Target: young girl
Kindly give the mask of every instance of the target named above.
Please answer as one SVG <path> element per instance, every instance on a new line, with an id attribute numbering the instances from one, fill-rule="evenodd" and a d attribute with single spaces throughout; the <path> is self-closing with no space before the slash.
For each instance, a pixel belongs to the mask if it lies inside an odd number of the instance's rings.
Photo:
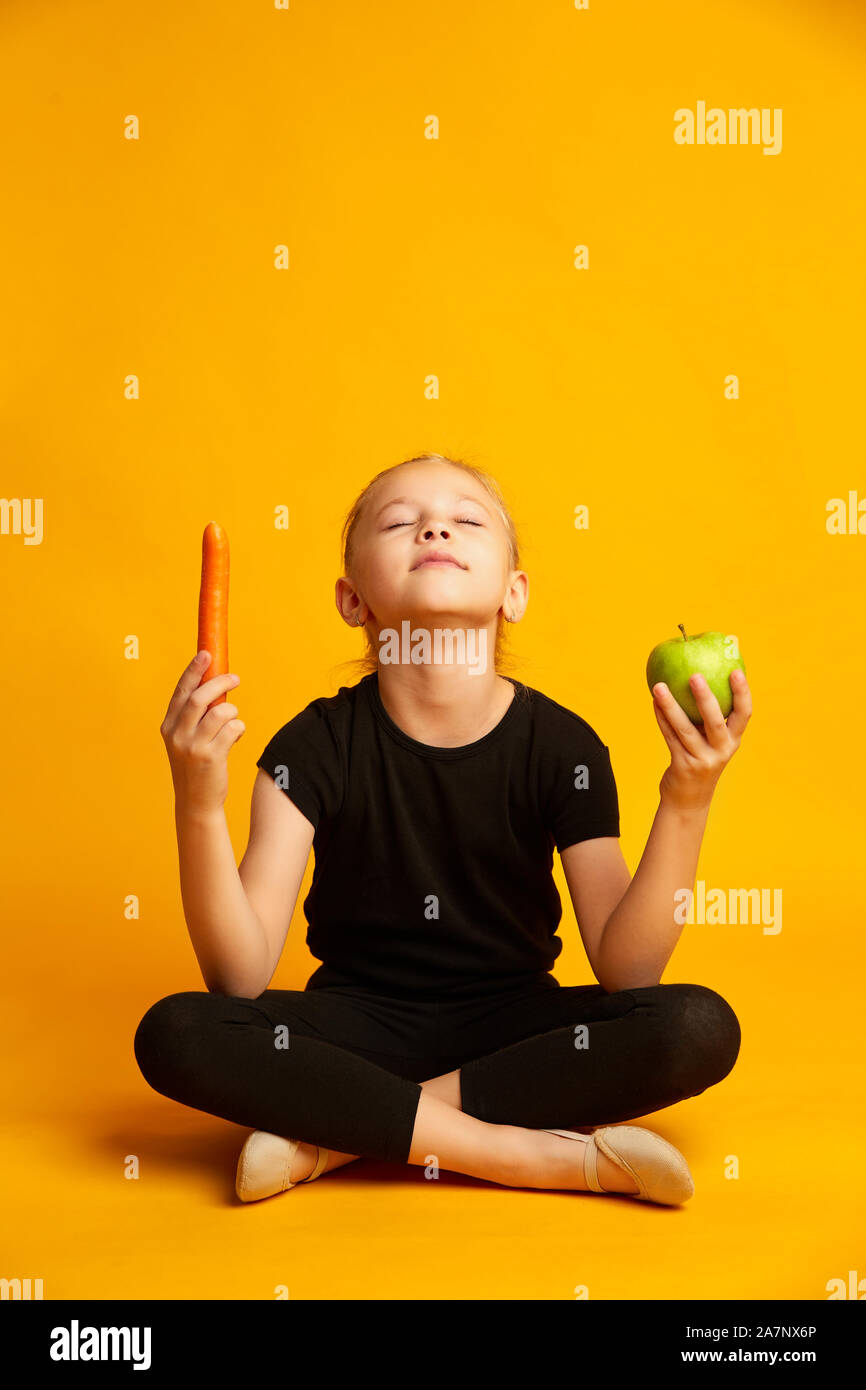
<path id="1" fill-rule="evenodd" d="M 207 704 L 239 683 L 235 674 L 200 681 L 211 657 L 200 652 L 180 678 L 161 729 L 172 767 L 184 913 L 207 990 L 172 994 L 150 1007 L 134 1034 L 135 1057 L 148 1084 L 169 1098 L 253 1129 L 239 1157 L 235 1189 L 243 1202 L 273 1195 L 364 1156 L 460 1172 L 507 1186 L 623 1193 L 662 1204 L 684 1203 L 695 1189 L 683 1154 L 649 1129 L 621 1124 L 698 1094 L 730 1073 L 741 1045 L 738 1018 L 721 995 L 702 985 L 658 983 L 682 930 L 674 919 L 674 892 L 692 885 L 712 792 L 750 719 L 750 693 L 742 672 L 730 677 L 735 706 L 727 722 L 702 677 L 691 682 L 705 724 L 694 726 L 663 684 L 653 690 L 654 713 L 671 754 L 647 846 L 632 880 L 619 845 L 619 807 L 608 747 L 580 716 L 518 680 L 502 676 L 502 624 L 519 622 L 529 598 L 512 522 L 495 481 L 474 467 L 426 454 L 380 472 L 356 500 L 344 526 L 343 575 L 336 583 L 336 604 L 345 623 L 366 629 L 369 669 L 358 683 L 313 701 L 275 733 L 258 760 L 248 850 L 237 868 L 224 814 L 228 751 L 245 730 L 233 703 Z M 310 951 L 322 962 L 302 990 L 270 990 L 312 845 L 316 864 L 305 906 Z M 562 905 L 552 875 L 556 846 L 596 985 L 561 986 L 553 975 Z"/>

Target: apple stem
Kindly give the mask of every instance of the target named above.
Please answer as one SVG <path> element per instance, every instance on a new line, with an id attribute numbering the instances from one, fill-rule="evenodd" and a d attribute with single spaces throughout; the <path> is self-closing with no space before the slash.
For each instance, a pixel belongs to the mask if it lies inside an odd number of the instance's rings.
<path id="1" fill-rule="evenodd" d="M 682 634 L 684 641 L 688 640 L 686 634 L 684 627 L 682 623 L 678 624 L 678 626 Z"/>

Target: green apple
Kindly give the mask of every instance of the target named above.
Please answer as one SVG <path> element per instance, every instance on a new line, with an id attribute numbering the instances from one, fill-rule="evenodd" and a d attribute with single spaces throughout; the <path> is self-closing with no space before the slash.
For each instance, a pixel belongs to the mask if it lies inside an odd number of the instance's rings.
<path id="1" fill-rule="evenodd" d="M 665 640 L 653 648 L 647 661 L 646 674 L 650 691 L 659 680 L 665 682 L 674 698 L 683 709 L 693 724 L 703 724 L 703 719 L 689 684 L 689 676 L 698 673 L 704 676 L 711 691 L 717 698 L 723 717 L 727 717 L 734 705 L 729 676 L 734 669 L 745 671 L 745 664 L 739 654 L 735 636 L 717 631 L 708 631 L 689 638 L 682 624 L 678 624 L 682 637 Z"/>

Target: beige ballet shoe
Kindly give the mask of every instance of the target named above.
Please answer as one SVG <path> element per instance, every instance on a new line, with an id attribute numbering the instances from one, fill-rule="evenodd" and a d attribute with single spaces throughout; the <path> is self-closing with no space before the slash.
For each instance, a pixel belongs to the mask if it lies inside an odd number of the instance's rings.
<path id="1" fill-rule="evenodd" d="M 299 1184 L 289 1181 L 289 1174 L 300 1140 L 282 1137 L 265 1131 L 254 1131 L 249 1135 L 240 1152 L 236 1175 L 236 1193 L 242 1202 L 255 1201 L 290 1189 Z M 330 1150 L 317 1146 L 317 1158 L 311 1174 L 297 1182 L 309 1182 L 319 1176 L 325 1168 Z"/>
<path id="2" fill-rule="evenodd" d="M 585 1142 L 585 1173 L 589 1188 L 595 1192 L 608 1192 L 599 1184 L 597 1159 L 599 1150 L 633 1179 L 639 1188 L 637 1194 L 622 1194 L 665 1205 L 677 1205 L 686 1202 L 694 1194 L 694 1184 L 684 1156 L 671 1144 L 655 1133 L 644 1128 L 627 1125 L 601 1127 L 588 1135 L 562 1129 L 551 1129 L 543 1131 Z"/>

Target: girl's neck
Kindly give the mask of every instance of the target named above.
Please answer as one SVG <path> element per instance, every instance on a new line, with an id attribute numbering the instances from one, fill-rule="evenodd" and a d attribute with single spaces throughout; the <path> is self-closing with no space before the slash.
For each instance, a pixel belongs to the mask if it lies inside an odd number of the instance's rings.
<path id="1" fill-rule="evenodd" d="M 377 678 L 380 697 L 387 714 L 408 737 L 435 747 L 458 747 L 478 741 L 500 722 L 515 695 L 514 685 L 491 669 L 481 674 L 470 674 L 470 668 L 458 665 L 379 664 Z"/>

